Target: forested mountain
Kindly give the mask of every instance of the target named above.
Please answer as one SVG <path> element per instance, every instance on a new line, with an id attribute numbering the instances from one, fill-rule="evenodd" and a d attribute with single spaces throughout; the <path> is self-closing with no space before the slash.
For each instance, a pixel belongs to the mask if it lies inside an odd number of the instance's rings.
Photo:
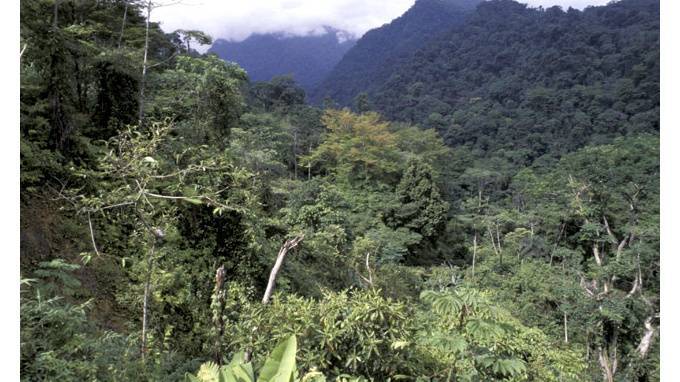
<path id="1" fill-rule="evenodd" d="M 659 128 L 659 0 L 623 0 L 600 7 L 588 7 L 583 12 L 572 9 L 564 11 L 558 7 L 534 9 L 510 0 L 495 0 L 482 3 L 465 24 L 429 44 L 391 74 L 390 78 L 369 94 L 371 104 L 389 118 L 417 123 L 437 129 L 448 144 L 465 146 L 481 151 L 511 150 L 523 152 L 521 160 L 532 160 L 549 152 L 564 153 L 588 143 L 603 143 L 616 136 L 644 132 L 656 132 Z"/>
<path id="2" fill-rule="evenodd" d="M 359 75 L 368 70 L 380 70 L 380 74 L 372 73 L 371 80 L 357 80 L 356 87 L 344 93 L 350 81 L 330 75 L 324 83 L 325 91 L 345 105 L 360 92 L 368 92 L 364 102 L 391 119 L 405 121 L 436 129 L 448 144 L 466 146 L 484 152 L 502 149 L 523 152 L 522 158 L 514 158 L 525 164 L 547 153 L 564 153 L 590 142 L 601 143 L 616 136 L 636 132 L 658 132 L 659 79 L 659 0 L 623 0 L 599 7 L 589 7 L 582 11 L 554 7 L 546 9 L 529 7 L 511 0 L 485 1 L 460 25 L 439 36 L 433 36 L 420 43 L 419 49 L 395 67 L 384 68 L 362 63 L 346 73 Z M 363 43 L 363 38 L 336 67 L 336 72 Z"/>
<path id="3" fill-rule="evenodd" d="M 319 35 L 295 36 L 282 33 L 260 34 L 254 34 L 242 41 L 232 41 L 221 39 L 216 40 L 209 50 L 225 60 L 235 62 L 245 69 L 252 81 L 268 81 L 277 76 L 291 75 L 305 90 L 309 91 L 318 85 L 354 44 L 355 40 L 349 33 L 331 28 L 326 26 L 324 34 Z"/>
<path id="4" fill-rule="evenodd" d="M 660 381 L 659 88 L 658 1 L 628 0 L 582 11 L 537 10 L 509 0 L 485 1 L 461 24 L 433 39 L 396 66 L 380 86 L 357 99 L 354 111 L 325 102 L 323 107 L 305 103 L 305 91 L 288 76 L 256 83 L 240 65 L 190 50 L 191 43 L 211 40 L 199 31 L 164 32 L 147 18 L 159 3 L 116 0 L 26 0 L 21 2 L 20 110 L 21 220 L 21 380 L 106 381 L 432 381 Z M 420 0 L 410 12 L 434 2 Z"/>
<path id="5" fill-rule="evenodd" d="M 467 15 L 481 0 L 417 0 L 413 6 L 401 16 L 390 23 L 369 31 L 357 41 L 356 45 L 350 49 L 319 86 L 312 93 L 313 102 L 319 102 L 326 96 L 343 105 L 350 105 L 354 97 L 362 91 L 371 91 L 388 79 L 397 66 L 428 42 L 454 26 L 461 24 Z"/>

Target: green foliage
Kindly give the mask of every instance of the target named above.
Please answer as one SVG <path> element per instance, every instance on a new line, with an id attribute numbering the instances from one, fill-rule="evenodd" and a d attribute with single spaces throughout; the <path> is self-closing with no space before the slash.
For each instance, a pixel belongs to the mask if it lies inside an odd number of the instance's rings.
<path id="1" fill-rule="evenodd" d="M 350 97 L 367 90 L 376 110 L 393 120 L 406 121 L 437 129 L 448 145 L 467 145 L 485 154 L 497 154 L 501 150 L 520 154 L 512 161 L 521 167 L 545 154 L 562 154 L 587 144 L 600 144 L 627 133 L 658 133 L 659 83 L 659 0 L 626 0 L 599 7 L 590 7 L 581 11 L 556 7 L 539 9 L 508 0 L 482 2 L 458 28 L 452 28 L 420 45 L 395 67 L 378 67 L 380 74 L 359 80 L 366 83 L 351 90 Z M 345 81 L 336 80 L 326 85 L 337 91 L 348 91 Z M 358 73 L 374 64 L 353 62 Z M 368 35 L 356 45 L 374 44 Z M 431 16 L 427 23 L 435 21 Z"/>
<path id="2" fill-rule="evenodd" d="M 546 335 L 538 330 L 526 327 L 520 323 L 506 311 L 490 303 L 486 293 L 481 293 L 473 289 L 461 287 L 445 292 L 426 291 L 421 294 L 421 299 L 429 305 L 436 318 L 430 319 L 424 327 L 427 334 L 422 336 L 421 344 L 425 349 L 442 362 L 437 373 L 444 375 L 454 375 L 461 380 L 490 379 L 535 380 L 555 381 L 562 380 L 581 380 L 585 367 L 580 354 L 567 349 L 551 349 L 552 345 Z"/>
<path id="3" fill-rule="evenodd" d="M 364 91 L 372 91 L 386 80 L 419 49 L 433 38 L 463 23 L 467 13 L 477 6 L 479 0 L 438 1 L 426 0 L 416 2 L 407 12 L 392 22 L 372 30 L 360 38 L 352 48 L 348 50 L 340 61 L 312 93 L 312 100 L 318 103 L 325 97 L 330 97 L 339 102 L 344 106 L 349 106 L 354 97 Z"/>
<path id="4" fill-rule="evenodd" d="M 322 120 L 329 132 L 323 143 L 305 160 L 311 165 L 322 162 L 324 167 L 334 172 L 340 181 L 353 180 L 357 178 L 367 180 L 392 174 L 397 171 L 396 162 L 398 155 L 395 135 L 389 131 L 388 123 L 380 121 L 380 116 L 375 113 L 368 113 L 361 115 L 355 115 L 346 109 L 341 111 L 327 110 Z"/>
<path id="5" fill-rule="evenodd" d="M 406 168 L 399 183 L 396 188 L 396 197 L 395 206 L 386 212 L 386 223 L 394 228 L 403 227 L 419 235 L 421 239 L 412 246 L 423 246 L 425 241 L 435 241 L 438 235 L 442 233 L 446 223 L 446 218 L 449 206 L 441 197 L 437 186 L 434 181 L 431 167 L 419 159 L 411 159 L 406 163 Z M 421 258 L 413 262 L 423 262 L 422 255 Z M 420 255 L 416 251 L 415 256 Z"/>
<path id="6" fill-rule="evenodd" d="M 627 0 L 583 10 L 531 9 L 509 0 L 484 1 L 476 10 L 458 12 L 439 0 L 419 0 L 403 18 L 364 37 L 368 43 L 393 32 L 404 40 L 380 43 L 379 51 L 361 42 L 337 71 L 358 58 L 372 58 L 370 70 L 352 69 L 338 98 L 344 105 L 356 95 L 358 115 L 327 100 L 324 109 L 304 104 L 305 92 L 289 77 L 250 85 L 242 68 L 192 50 L 191 43 L 211 40 L 201 31 L 181 30 L 167 35 L 150 22 L 147 74 L 141 81 L 147 21 L 138 1 L 21 1 L 21 40 L 28 46 L 21 58 L 21 307 L 21 380 L 178 380 L 195 371 L 208 380 L 393 381 L 493 380 L 530 381 L 595 380 L 608 370 L 615 380 L 657 380 L 659 365 L 659 245 L 658 4 L 655 0 Z M 287 238 L 304 233 L 304 242 L 288 253 L 279 271 L 274 298 L 266 306 L 259 302 L 280 246 Z M 391 122 L 372 110 L 381 110 L 390 119 L 420 123 Z M 139 124 L 139 105 L 146 116 Z"/>
<path id="7" fill-rule="evenodd" d="M 298 366 L 303 370 L 319 369 L 327 375 L 338 376 L 342 374 L 361 375 L 382 379 L 402 373 L 408 368 L 406 349 L 393 349 L 394 344 L 408 342 L 414 333 L 414 322 L 410 319 L 411 309 L 405 304 L 381 297 L 379 293 L 372 291 L 352 292 L 327 292 L 322 300 L 317 301 L 293 296 L 276 296 L 267 307 L 257 303 L 242 305 L 238 320 L 230 324 L 233 329 L 231 336 L 233 350 L 251 348 L 255 363 L 260 361 L 264 350 L 272 347 L 272 341 L 280 341 L 294 333 L 299 339 Z"/>
<path id="8" fill-rule="evenodd" d="M 236 125 L 244 107 L 240 88 L 246 80 L 246 71 L 233 64 L 226 63 L 213 55 L 198 57 L 178 56 L 173 69 L 166 70 L 152 78 L 151 89 L 155 89 L 150 93 L 151 101 L 147 104 L 148 110 L 147 115 L 156 116 L 160 119 L 171 116 L 186 130 L 182 132 L 187 139 L 194 139 L 197 143 L 214 142 L 222 142 L 229 134 L 231 128 Z"/>
<path id="9" fill-rule="evenodd" d="M 244 360 L 244 353 L 236 353 L 228 365 L 220 366 L 212 362 L 204 363 L 199 370 L 196 376 L 187 373 L 185 377 L 186 381 L 217 382 L 292 382 L 297 372 L 295 362 L 297 344 L 295 336 L 291 336 L 277 345 L 257 373 L 257 379 L 256 379 L 252 364 Z"/>
<path id="10" fill-rule="evenodd" d="M 252 85 L 250 89 L 249 94 L 252 99 L 252 104 L 257 107 L 261 107 L 266 111 L 277 111 L 275 110 L 287 111 L 295 106 L 304 104 L 305 98 L 305 92 L 302 88 L 298 87 L 292 77 L 288 76 L 276 76 L 268 82 L 258 82 Z"/>

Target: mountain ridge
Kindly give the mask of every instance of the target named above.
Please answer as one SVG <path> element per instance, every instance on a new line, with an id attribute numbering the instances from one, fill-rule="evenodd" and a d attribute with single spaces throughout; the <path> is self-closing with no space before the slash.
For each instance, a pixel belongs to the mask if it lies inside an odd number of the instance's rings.
<path id="1" fill-rule="evenodd" d="M 390 22 L 366 32 L 344 56 L 323 81 L 312 93 L 312 102 L 319 103 L 326 95 L 342 105 L 348 105 L 359 92 L 371 90 L 373 86 L 387 79 L 391 71 L 435 36 L 462 23 L 468 13 L 472 11 L 482 0 L 417 0 L 414 5 L 403 14 Z"/>
<path id="2" fill-rule="evenodd" d="M 243 41 L 231 41 L 223 39 L 217 39 L 208 52 L 217 54 L 223 60 L 236 62 L 246 70 L 251 81 L 268 81 L 277 76 L 286 75 L 292 76 L 301 87 L 308 91 L 318 84 L 342 57 L 346 51 L 352 47 L 355 41 L 352 35 L 347 32 L 330 27 L 325 27 L 325 33 L 320 35 L 310 34 L 302 36 L 290 35 L 283 32 L 277 32 L 261 34 L 252 34 Z"/>

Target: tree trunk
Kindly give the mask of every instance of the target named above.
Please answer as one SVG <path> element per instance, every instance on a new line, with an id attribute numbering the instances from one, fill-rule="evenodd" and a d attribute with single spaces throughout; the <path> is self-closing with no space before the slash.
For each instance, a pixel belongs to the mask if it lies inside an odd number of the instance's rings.
<path id="1" fill-rule="evenodd" d="M 475 233 L 473 239 L 473 250 L 472 269 L 472 277 L 474 280 L 475 272 L 476 259 L 477 249 L 477 233 L 475 229 Z"/>
<path id="2" fill-rule="evenodd" d="M 309 162 L 307 168 L 308 166 L 308 180 L 312 179 L 311 178 L 311 162 Z M 308 150 L 308 154 L 311 154 L 311 144 L 310 142 Z"/>
<path id="3" fill-rule="evenodd" d="M 614 382 L 614 376 L 615 370 L 614 365 L 609 358 L 608 353 L 600 348 L 598 351 L 598 360 L 602 369 L 603 373 L 603 382 Z"/>
<path id="4" fill-rule="evenodd" d="M 297 152 L 297 129 L 294 133 L 293 138 L 293 154 L 294 174 L 294 179 L 297 180 L 298 176 Z"/>
<path id="5" fill-rule="evenodd" d="M 53 26 L 54 30 L 57 30 L 58 28 L 58 11 L 60 0 L 56 0 L 54 1 L 53 10 Z"/>
<path id="6" fill-rule="evenodd" d="M 481 181 L 480 184 L 478 186 L 478 209 L 481 209 L 482 205 L 482 188 Z"/>
<path id="7" fill-rule="evenodd" d="M 276 279 L 284 260 L 286 255 L 288 251 L 294 248 L 304 239 L 304 235 L 300 235 L 292 239 L 287 240 L 281 248 L 278 253 L 276 261 L 271 271 L 267 287 L 264 294 L 262 301 L 263 304 L 267 304 L 269 301 L 274 290 Z"/>
<path id="8" fill-rule="evenodd" d="M 215 344 L 215 349 L 214 360 L 218 365 L 222 365 L 222 339 L 224 335 L 224 318 L 223 320 L 226 295 L 224 288 L 225 274 L 224 264 L 217 269 L 215 279 L 215 286 L 213 296 L 213 322 L 215 326 L 216 333 Z"/>
<path id="9" fill-rule="evenodd" d="M 604 349 L 600 346 L 598 349 L 598 358 L 603 374 L 603 380 L 606 382 L 614 382 L 614 377 L 618 369 L 617 338 L 618 336 L 616 328 L 614 331 L 609 342 L 605 341 L 605 345 Z"/>
<path id="10" fill-rule="evenodd" d="M 564 332 L 564 343 L 567 344 L 569 343 L 568 334 L 568 320 L 567 313 L 563 311 Z"/>
<path id="11" fill-rule="evenodd" d="M 636 349 L 638 353 L 641 358 L 645 358 L 651 346 L 655 333 L 655 329 L 653 325 L 652 326 L 652 321 L 653 317 L 651 316 L 644 321 L 645 330 L 644 334 L 637 348 Z"/>
<path id="12" fill-rule="evenodd" d="M 150 0 L 147 1 L 146 14 L 145 36 L 144 55 L 143 60 L 142 75 L 140 83 L 139 111 L 138 115 L 139 119 L 139 125 L 141 126 L 144 117 L 145 95 L 145 86 L 147 73 L 148 63 L 149 36 L 150 22 L 150 15 L 152 8 L 152 4 Z"/>
<path id="13" fill-rule="evenodd" d="M 499 254 L 498 250 L 496 246 L 494 236 L 491 230 L 490 226 L 487 225 L 487 232 L 491 241 L 492 246 L 495 254 Z"/>
<path id="14" fill-rule="evenodd" d="M 125 27 L 127 19 L 128 5 L 128 0 L 123 0 L 124 4 L 124 12 L 122 21 L 121 28 L 118 41 L 117 46 L 120 50 L 121 46 Z"/>
<path id="15" fill-rule="evenodd" d="M 553 265 L 554 256 L 554 252 L 555 252 L 558 246 L 560 241 L 566 224 L 565 223 L 561 223 L 559 232 L 555 243 L 553 247 L 553 249 L 550 255 L 550 265 Z"/>
<path id="16" fill-rule="evenodd" d="M 145 283 L 144 287 L 143 308 L 142 327 L 142 331 L 141 350 L 142 358 L 143 360 L 147 350 L 148 317 L 149 315 L 148 313 L 149 307 L 148 309 L 151 284 L 151 277 L 153 269 L 153 258 L 155 247 L 155 238 L 153 238 L 152 245 L 147 257 L 147 271 Z"/>
<path id="17" fill-rule="evenodd" d="M 495 223 L 496 229 L 497 244 L 498 246 L 499 252 L 502 252 L 502 247 L 500 235 L 500 231 L 498 223 Z"/>

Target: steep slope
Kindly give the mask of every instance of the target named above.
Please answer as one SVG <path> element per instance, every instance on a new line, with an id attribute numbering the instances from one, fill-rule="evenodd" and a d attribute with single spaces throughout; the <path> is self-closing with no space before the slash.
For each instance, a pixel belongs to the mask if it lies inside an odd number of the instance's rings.
<path id="1" fill-rule="evenodd" d="M 438 35 L 463 22 L 465 16 L 482 0 L 417 0 L 415 4 L 401 16 L 390 23 L 369 31 L 347 53 L 318 88 L 313 91 L 311 100 L 318 102 L 327 96 L 344 105 L 348 105 L 359 92 L 370 91 L 387 80 L 397 65 Z"/>
<path id="2" fill-rule="evenodd" d="M 389 78 L 376 89 L 370 89 L 370 101 L 376 109 L 391 119 L 413 122 L 437 129 L 449 145 L 466 145 L 480 152 L 506 150 L 528 161 L 547 153 L 563 153 L 586 144 L 608 142 L 613 136 L 644 132 L 656 133 L 659 127 L 659 0 L 624 0 L 599 7 L 590 7 L 582 11 L 558 8 L 534 9 L 510 0 L 493 0 L 481 4 L 464 25 L 453 29 L 421 50 L 399 66 Z"/>
<path id="3" fill-rule="evenodd" d="M 236 62 L 246 70 L 251 80 L 256 81 L 267 81 L 278 75 L 292 75 L 299 84 L 308 91 L 320 82 L 340 60 L 347 50 L 353 46 L 355 41 L 347 33 L 327 27 L 324 35 L 290 36 L 282 34 L 255 34 L 240 42 L 236 42 L 219 39 L 214 43 L 209 52 L 215 53 L 222 59 Z"/>

